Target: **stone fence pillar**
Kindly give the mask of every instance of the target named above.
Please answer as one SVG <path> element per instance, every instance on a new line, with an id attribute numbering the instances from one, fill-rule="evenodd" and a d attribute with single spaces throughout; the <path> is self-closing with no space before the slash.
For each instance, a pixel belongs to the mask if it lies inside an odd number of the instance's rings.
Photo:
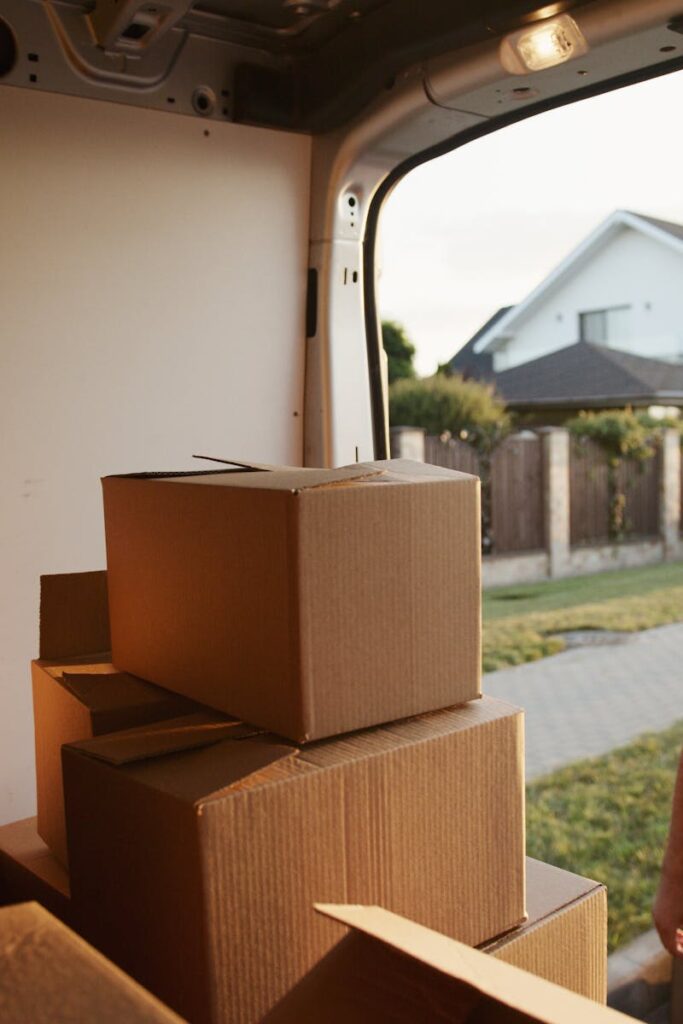
<path id="1" fill-rule="evenodd" d="M 399 426 L 390 428 L 390 449 L 391 457 L 397 459 L 402 458 L 425 462 L 425 432 L 424 428 Z"/>
<path id="2" fill-rule="evenodd" d="M 659 511 L 659 531 L 663 549 L 663 557 L 667 560 L 675 558 L 678 554 L 681 517 L 681 445 L 679 432 L 673 428 L 667 428 L 663 433 L 661 449 Z"/>
<path id="3" fill-rule="evenodd" d="M 563 428 L 546 427 L 539 431 L 543 448 L 543 494 L 545 529 L 545 544 L 548 555 L 549 577 L 554 578 L 568 575 L 570 564 L 570 439 L 568 431 Z"/>

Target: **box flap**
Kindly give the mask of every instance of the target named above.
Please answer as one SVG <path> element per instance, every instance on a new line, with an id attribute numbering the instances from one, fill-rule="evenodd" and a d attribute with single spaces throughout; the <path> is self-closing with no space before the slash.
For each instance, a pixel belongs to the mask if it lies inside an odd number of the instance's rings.
<path id="1" fill-rule="evenodd" d="M 430 972 L 461 982 L 487 997 L 542 1024 L 619 1024 L 626 1024 L 631 1018 L 503 962 L 492 958 L 477 950 L 376 906 L 352 906 L 316 904 L 316 911 L 393 949 L 423 966 Z"/>
<path id="2" fill-rule="evenodd" d="M 60 674 L 59 681 L 84 705 L 94 714 L 126 708 L 135 708 L 161 703 L 169 703 L 178 707 L 174 717 L 193 712 L 192 701 L 126 673 L 114 670 L 110 673 L 73 671 L 69 668 Z"/>
<path id="3" fill-rule="evenodd" d="M 68 745 L 69 747 L 95 758 L 117 766 L 164 756 L 170 754 L 209 746 L 227 739 L 238 740 L 260 735 L 262 731 L 233 720 L 229 721 L 222 715 L 208 712 L 194 714 L 157 723 L 147 726 L 110 734 Z"/>
<path id="4" fill-rule="evenodd" d="M 89 572 L 40 576 L 40 632 L 39 655 L 42 659 L 54 659 L 102 653 L 111 649 L 110 639 L 106 571 Z"/>
<path id="5" fill-rule="evenodd" d="M 171 484 L 193 484 L 230 487 L 235 488 L 298 492 L 305 491 L 315 488 L 327 487 L 364 482 L 370 478 L 382 475 L 383 470 L 361 464 L 334 469 L 317 469 L 282 467 L 266 473 L 250 472 L 214 472 L 173 476 L 154 476 L 154 480 Z"/>
<path id="6" fill-rule="evenodd" d="M 243 468 L 245 472 L 232 470 L 224 474 L 219 472 L 200 473 L 195 475 L 186 473 L 165 477 L 161 474 L 151 474 L 156 479 L 166 479 L 178 483 L 198 483 L 262 489 L 301 491 L 369 482 L 408 484 L 435 482 L 473 481 L 479 478 L 465 473 L 410 460 L 387 460 L 354 464 L 332 469 L 258 465 L 235 462 L 231 460 L 212 458 L 209 460 Z M 253 472 L 259 469 L 266 472 Z"/>
<path id="7" fill-rule="evenodd" d="M 407 459 L 382 460 L 363 464 L 366 468 L 382 471 L 377 482 L 385 482 L 411 484 L 456 482 L 454 481 L 470 482 L 479 480 L 478 476 L 440 466 Z"/>

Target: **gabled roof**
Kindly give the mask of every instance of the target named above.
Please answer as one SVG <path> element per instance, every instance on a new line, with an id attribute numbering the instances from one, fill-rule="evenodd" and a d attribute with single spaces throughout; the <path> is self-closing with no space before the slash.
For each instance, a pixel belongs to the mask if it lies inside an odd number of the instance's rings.
<path id="1" fill-rule="evenodd" d="M 647 358 L 581 341 L 575 344 L 495 375 L 496 391 L 512 406 L 541 406 L 552 405 L 575 408 L 637 404 L 683 405 L 683 366 Z"/>
<path id="2" fill-rule="evenodd" d="M 520 303 L 509 308 L 508 313 L 495 322 L 484 325 L 473 348 L 478 355 L 488 349 L 495 350 L 494 342 L 514 330 L 517 322 L 545 299 L 552 291 L 590 259 L 602 247 L 624 228 L 631 228 L 683 254 L 683 225 L 658 219 L 626 210 L 616 210 L 589 235 Z"/>
<path id="3" fill-rule="evenodd" d="M 494 376 L 492 354 L 484 352 L 480 353 L 475 352 L 475 346 L 481 336 L 496 324 L 513 307 L 505 306 L 497 310 L 478 330 L 466 343 L 447 364 L 449 371 L 453 373 L 458 373 L 467 379 L 488 380 Z"/>

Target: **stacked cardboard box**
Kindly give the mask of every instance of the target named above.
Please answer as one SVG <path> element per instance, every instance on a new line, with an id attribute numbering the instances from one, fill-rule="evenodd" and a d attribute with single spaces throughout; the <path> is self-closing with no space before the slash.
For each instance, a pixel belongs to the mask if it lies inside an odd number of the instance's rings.
<path id="1" fill-rule="evenodd" d="M 0 906 L 14 903 L 37 902 L 66 924 L 73 924 L 71 907 L 69 877 L 67 870 L 54 856 L 38 834 L 36 817 L 32 817 L 0 827 Z"/>
<path id="2" fill-rule="evenodd" d="M 426 1024 L 578 1024 L 625 1024 L 633 1019 L 541 978 L 520 970 L 378 907 L 318 905 L 319 912 L 347 926 L 349 933 L 263 1018 L 263 1024 L 297 1024 L 323 1020 L 328 1024 L 408 1024 L 417 1020 Z"/>
<path id="3" fill-rule="evenodd" d="M 339 916 L 311 915 L 313 902 L 377 904 L 452 937 L 552 976 L 558 965 L 540 936 L 552 932 L 567 944 L 589 902 L 591 956 L 595 959 L 604 908 L 584 892 L 549 894 L 532 923 L 525 920 L 524 795 L 522 713 L 480 693 L 479 489 L 476 477 L 402 461 L 324 470 L 262 469 L 110 478 L 104 481 L 108 571 L 44 579 L 41 615 L 41 660 L 34 665 L 40 831 L 56 855 L 70 864 L 71 912 L 84 936 L 195 1024 L 251 1024 L 262 1019 L 340 941 L 344 923 Z M 563 975 L 564 983 L 599 997 L 604 983 L 589 969 Z"/>
<path id="4" fill-rule="evenodd" d="M 0 1016 L 4 1024 L 80 1024 L 87 1021 L 110 1024 L 182 1024 L 181 1019 L 118 969 L 37 903 L 30 902 L 0 909 Z"/>

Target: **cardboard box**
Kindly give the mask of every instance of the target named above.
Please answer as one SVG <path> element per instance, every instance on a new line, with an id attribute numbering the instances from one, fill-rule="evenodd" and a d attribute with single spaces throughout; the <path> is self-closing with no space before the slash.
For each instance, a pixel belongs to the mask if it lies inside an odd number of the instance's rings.
<path id="1" fill-rule="evenodd" d="M 520 922 L 524 916 L 524 811 L 522 711 L 487 697 L 467 705 L 300 748 L 231 724 L 205 724 L 202 715 L 64 747 L 63 754 L 72 892 L 88 940 L 194 1024 L 254 1024 L 339 938 L 339 927 L 309 912 L 313 899 L 375 901 L 474 945 Z"/>
<path id="2" fill-rule="evenodd" d="M 605 1003 L 607 986 L 607 899 L 605 887 L 599 883 L 527 857 L 527 921 L 515 930 L 481 946 L 482 951 L 596 1001 Z"/>
<path id="3" fill-rule="evenodd" d="M 478 478 L 421 463 L 400 460 L 356 465 L 334 470 L 288 469 L 110 477 L 103 481 L 113 661 L 120 668 L 298 742 L 339 734 L 468 701 L 480 695 L 480 523 Z"/>
<path id="4" fill-rule="evenodd" d="M 3 1024 L 82 1024 L 87 1021 L 108 1024 L 182 1024 L 181 1018 L 170 1011 L 36 903 L 26 903 L 0 910 L 0 1014 Z"/>
<path id="5" fill-rule="evenodd" d="M 32 817 L 9 824 L 0 827 L 0 905 L 36 901 L 65 923 L 72 925 L 72 915 L 68 872 L 57 860 L 37 833 L 36 818 Z"/>
<path id="6" fill-rule="evenodd" d="M 107 652 L 97 646 L 109 642 L 109 632 L 105 574 L 101 572 L 41 577 L 40 659 L 31 663 L 35 733 L 38 833 L 65 867 L 67 859 L 61 762 L 62 744 L 185 714 L 201 709 L 197 703 L 115 669 Z"/>
<path id="7" fill-rule="evenodd" d="M 317 906 L 320 913 L 352 929 L 274 1009 L 263 1018 L 263 1024 L 307 1024 L 324 1020 L 325 1024 L 447 1024 L 591 1024 L 631 1024 L 633 1019 L 396 915 L 376 906 Z"/>

